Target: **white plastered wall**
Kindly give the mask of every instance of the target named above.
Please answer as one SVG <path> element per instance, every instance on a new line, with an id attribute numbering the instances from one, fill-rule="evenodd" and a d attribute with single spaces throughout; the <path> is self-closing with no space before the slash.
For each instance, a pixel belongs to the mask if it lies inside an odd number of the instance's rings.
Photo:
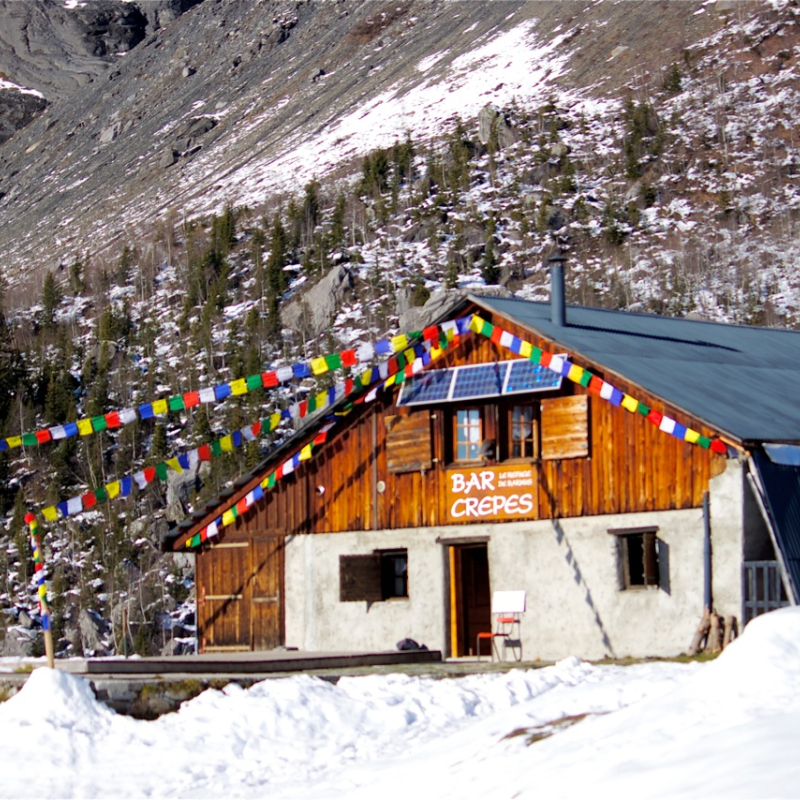
<path id="1" fill-rule="evenodd" d="M 563 658 L 570 655 L 593 659 L 609 656 L 670 656 L 686 651 L 703 610 L 703 509 L 680 510 L 542 521 L 298 536 L 286 543 L 286 644 L 306 650 L 336 651 L 391 650 L 406 636 L 450 655 L 448 544 L 473 538 L 487 541 L 491 590 L 527 590 L 527 610 L 521 627 L 524 660 Z M 711 503 L 714 602 L 719 613 L 739 615 L 743 512 L 741 467 L 730 461 L 728 470 L 712 480 Z M 395 548 L 408 548 L 409 599 L 371 603 L 339 601 L 339 557 Z M 662 564 L 662 586 L 626 591 L 618 585 L 618 547 L 608 529 L 657 526 Z"/>

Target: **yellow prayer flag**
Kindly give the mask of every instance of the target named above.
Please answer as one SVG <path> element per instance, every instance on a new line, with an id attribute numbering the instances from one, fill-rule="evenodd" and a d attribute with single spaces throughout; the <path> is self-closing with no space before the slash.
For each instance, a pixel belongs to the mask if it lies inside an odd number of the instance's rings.
<path id="1" fill-rule="evenodd" d="M 315 375 L 320 375 L 326 373 L 329 369 L 327 364 L 324 358 L 320 357 L 316 358 L 312 358 L 310 363 L 312 371 Z"/>
<path id="2" fill-rule="evenodd" d="M 152 407 L 154 415 L 158 415 L 167 414 L 169 409 L 168 402 L 165 398 L 152 402 Z"/>
<path id="3" fill-rule="evenodd" d="M 310 443 L 301 449 L 299 456 L 299 460 L 302 461 L 309 460 L 312 456 L 312 448 Z"/>
<path id="4" fill-rule="evenodd" d="M 388 377 L 384 383 L 384 386 L 388 387 L 394 385 L 396 380 L 396 374 Z"/>
<path id="5" fill-rule="evenodd" d="M 38 588 L 38 596 L 41 598 L 45 598 L 46 600 L 46 588 L 44 584 L 40 584 Z"/>
<path id="6" fill-rule="evenodd" d="M 483 327 L 484 320 L 476 314 L 473 314 L 469 326 L 470 330 L 475 333 L 480 333 Z M 448 339 L 451 338 L 448 334 Z"/>
<path id="7" fill-rule="evenodd" d="M 92 426 L 91 419 L 84 419 L 77 422 L 78 431 L 81 436 L 91 435 L 94 431 Z"/>
<path id="8" fill-rule="evenodd" d="M 567 376 L 569 380 L 579 384 L 584 374 L 584 369 L 578 365 L 572 364 Z"/>
<path id="9" fill-rule="evenodd" d="M 230 386 L 232 395 L 237 396 L 241 395 L 246 394 L 248 390 L 245 378 L 241 378 L 230 382 Z"/>
<path id="10" fill-rule="evenodd" d="M 621 403 L 622 407 L 629 411 L 629 412 L 634 413 L 638 410 L 639 402 L 628 394 L 625 394 Z"/>
<path id="11" fill-rule="evenodd" d="M 315 397 L 316 409 L 319 410 L 326 407 L 328 404 L 328 396 L 327 391 L 319 392 Z"/>
<path id="12" fill-rule="evenodd" d="M 408 348 L 410 349 L 405 350 L 403 354 L 405 357 L 408 364 L 413 363 L 417 357 L 416 353 L 415 353 L 413 348 Z"/>
<path id="13" fill-rule="evenodd" d="M 437 359 L 443 352 L 444 351 L 439 348 L 435 347 L 432 347 L 430 353 L 432 361 L 433 360 Z"/>
<path id="14" fill-rule="evenodd" d="M 166 463 L 168 467 L 179 474 L 183 472 L 183 469 L 177 457 L 167 459 Z"/>
<path id="15" fill-rule="evenodd" d="M 13 436 L 6 439 L 9 448 L 14 448 L 22 446 L 22 438 L 19 436 Z"/>
<path id="16" fill-rule="evenodd" d="M 121 485 L 119 481 L 115 481 L 104 486 L 108 495 L 109 499 L 113 499 L 119 495 L 121 489 Z"/>
<path id="17" fill-rule="evenodd" d="M 278 413 L 271 414 L 269 419 L 270 427 L 270 432 L 276 429 L 280 423 L 281 419 L 281 415 L 282 414 Z"/>
<path id="18" fill-rule="evenodd" d="M 700 438 L 700 434 L 696 431 L 687 427 L 684 438 L 688 443 L 696 444 Z"/>
<path id="19" fill-rule="evenodd" d="M 391 346 L 394 353 L 400 352 L 408 348 L 408 339 L 405 334 L 401 334 L 391 338 Z"/>
<path id="20" fill-rule="evenodd" d="M 532 347 L 531 343 L 523 340 L 520 346 L 520 355 L 525 358 L 530 358 L 532 351 Z"/>
<path id="21" fill-rule="evenodd" d="M 233 509 L 229 509 L 223 513 L 222 518 L 222 522 L 223 526 L 226 526 L 232 524 L 236 518 L 234 514 Z"/>
<path id="22" fill-rule="evenodd" d="M 42 514 L 45 520 L 50 521 L 55 521 L 57 518 L 57 510 L 55 506 L 51 506 L 46 508 L 42 509 Z"/>
<path id="23" fill-rule="evenodd" d="M 232 436 L 228 435 L 220 438 L 220 447 L 223 452 L 230 452 L 234 450 Z"/>

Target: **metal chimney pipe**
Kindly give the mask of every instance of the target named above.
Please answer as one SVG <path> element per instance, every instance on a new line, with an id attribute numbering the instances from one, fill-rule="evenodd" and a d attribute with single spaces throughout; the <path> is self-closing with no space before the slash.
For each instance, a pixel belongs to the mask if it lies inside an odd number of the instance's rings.
<path id="1" fill-rule="evenodd" d="M 551 322 L 555 325 L 561 327 L 566 327 L 566 321 L 565 286 L 564 279 L 564 264 L 567 259 L 563 254 L 559 253 L 552 256 L 547 260 L 551 271 Z"/>

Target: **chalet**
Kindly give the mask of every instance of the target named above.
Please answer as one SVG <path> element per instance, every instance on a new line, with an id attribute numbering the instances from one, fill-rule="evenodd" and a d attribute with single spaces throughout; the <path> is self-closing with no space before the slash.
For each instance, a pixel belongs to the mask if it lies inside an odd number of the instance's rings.
<path id="1" fill-rule="evenodd" d="M 756 614 L 798 600 L 800 574 L 800 333 L 570 306 L 565 308 L 557 264 L 552 304 L 502 297 L 466 296 L 432 325 L 458 318 L 455 341 L 423 369 L 354 403 L 343 397 L 333 408 L 335 424 L 324 413 L 310 418 L 259 467 L 225 494 L 170 531 L 167 548 L 196 551 L 197 619 L 200 650 L 267 649 L 282 645 L 317 651 L 391 649 L 406 636 L 453 656 L 475 653 L 477 633 L 491 629 L 490 600 L 494 591 L 526 591 L 527 606 L 519 633 L 525 658 L 673 655 L 686 650 L 705 606 L 743 625 Z M 274 481 L 275 467 L 316 440 L 314 454 Z M 236 507 L 240 512 L 225 527 L 218 526 L 221 515 Z"/>

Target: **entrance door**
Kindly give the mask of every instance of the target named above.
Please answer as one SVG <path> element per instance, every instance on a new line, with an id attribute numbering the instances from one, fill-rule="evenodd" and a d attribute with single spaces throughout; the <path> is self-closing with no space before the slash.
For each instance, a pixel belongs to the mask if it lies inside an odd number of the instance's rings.
<path id="1" fill-rule="evenodd" d="M 282 584 L 284 557 L 284 537 L 276 537 L 251 541 L 250 553 L 252 578 L 250 616 L 252 650 L 269 650 L 283 644 Z"/>
<path id="2" fill-rule="evenodd" d="M 491 598 L 489 578 L 488 549 L 485 543 L 456 545 L 450 547 L 451 616 L 451 649 L 453 656 L 475 655 L 477 633 L 491 630 Z M 485 639 L 481 644 L 483 654 L 490 654 L 491 641 Z"/>

